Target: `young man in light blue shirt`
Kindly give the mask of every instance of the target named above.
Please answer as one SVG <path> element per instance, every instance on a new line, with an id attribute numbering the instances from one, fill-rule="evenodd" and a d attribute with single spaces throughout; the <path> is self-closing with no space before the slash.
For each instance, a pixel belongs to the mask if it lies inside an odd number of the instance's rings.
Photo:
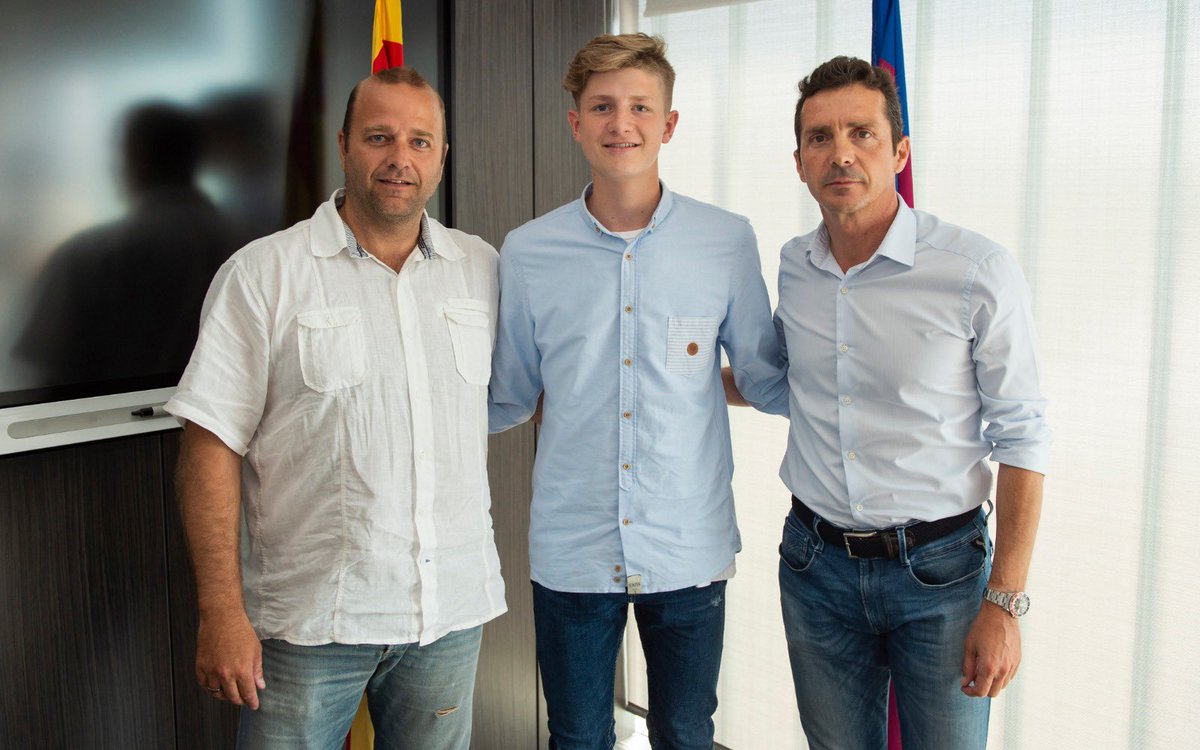
<path id="1" fill-rule="evenodd" d="M 786 409 L 786 387 L 753 232 L 746 219 L 672 192 L 658 179 L 658 152 L 674 133 L 679 114 L 670 109 L 674 76 L 662 40 L 638 34 L 596 37 L 577 54 L 563 83 L 576 100 L 568 122 L 591 167 L 592 179 L 580 198 L 509 233 L 501 253 L 501 302 L 490 392 L 490 430 L 501 431 L 528 420 L 545 393 L 531 510 L 530 547 L 538 657 L 547 700 L 551 748 L 612 748 L 614 668 L 629 604 L 633 604 L 648 664 L 649 730 L 655 748 L 711 748 L 724 620 L 724 588 L 740 546 L 731 490 L 732 463 L 719 348 L 725 349 L 740 393 L 760 409 Z"/>

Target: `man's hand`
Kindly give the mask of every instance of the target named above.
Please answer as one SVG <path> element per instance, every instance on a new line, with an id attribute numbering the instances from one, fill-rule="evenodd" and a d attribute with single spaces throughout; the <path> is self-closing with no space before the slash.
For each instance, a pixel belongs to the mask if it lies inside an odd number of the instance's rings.
<path id="1" fill-rule="evenodd" d="M 267 687 L 263 677 L 261 644 L 244 613 L 240 612 L 232 615 L 216 617 L 201 617 L 198 633 L 196 665 L 197 682 L 215 699 L 228 701 L 238 706 L 245 705 L 255 711 L 259 705 L 257 691 Z"/>
<path id="2" fill-rule="evenodd" d="M 742 406 L 747 407 L 751 405 L 741 394 L 736 385 L 731 367 L 726 366 L 721 368 L 722 381 L 727 405 L 732 406 Z"/>
<path id="3" fill-rule="evenodd" d="M 965 642 L 962 670 L 962 690 L 967 696 L 996 698 L 1015 676 L 1021 659 L 1021 648 L 1018 621 L 999 607 L 987 602 L 981 602 L 981 608 L 972 625 Z"/>

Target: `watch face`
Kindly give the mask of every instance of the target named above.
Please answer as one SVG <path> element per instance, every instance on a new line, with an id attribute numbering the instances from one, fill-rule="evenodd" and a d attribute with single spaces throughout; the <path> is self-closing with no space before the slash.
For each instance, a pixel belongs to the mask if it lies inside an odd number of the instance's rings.
<path id="1" fill-rule="evenodd" d="M 1029 611 L 1030 601 L 1029 596 L 1022 592 L 1019 592 L 1012 595 L 1009 604 L 1009 608 L 1012 615 L 1016 617 L 1021 617 Z"/>

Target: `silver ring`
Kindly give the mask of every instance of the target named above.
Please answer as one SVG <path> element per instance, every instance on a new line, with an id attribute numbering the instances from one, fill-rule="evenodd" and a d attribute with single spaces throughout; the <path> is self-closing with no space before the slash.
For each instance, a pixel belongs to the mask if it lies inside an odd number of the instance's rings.
<path id="1" fill-rule="evenodd" d="M 216 687 L 216 688 L 205 686 L 204 689 L 212 694 L 222 693 L 222 687 Z"/>

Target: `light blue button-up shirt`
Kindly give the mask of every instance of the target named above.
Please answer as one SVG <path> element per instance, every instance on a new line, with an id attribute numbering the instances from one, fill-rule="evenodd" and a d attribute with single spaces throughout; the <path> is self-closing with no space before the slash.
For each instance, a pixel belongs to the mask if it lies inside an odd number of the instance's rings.
<path id="1" fill-rule="evenodd" d="M 1045 474 L 1050 438 L 1038 376 L 1035 334 L 1027 284 L 1010 253 L 983 237 L 907 207 L 901 199 L 899 211 L 876 254 L 844 274 L 833 257 L 825 227 L 789 242 L 782 248 L 776 323 L 781 329 L 789 368 L 791 429 L 781 477 L 790 491 L 821 516 L 843 528 L 870 529 L 953 516 L 980 505 L 989 495 L 991 480 L 988 459 Z"/>
<path id="2" fill-rule="evenodd" d="M 708 583 L 728 568 L 740 546 L 731 487 L 733 464 L 718 348 L 726 350 L 740 393 L 756 406 L 786 409 L 786 386 L 753 231 L 746 219 L 663 189 L 661 199 L 645 231 L 628 243 L 602 226 L 586 209 L 585 196 L 510 232 L 501 250 L 499 323 L 490 390 L 490 430 L 502 431 L 529 419 L 543 390 L 546 396 L 534 470 L 530 531 L 531 574 L 534 581 L 553 590 L 596 593 L 668 591 Z"/>

